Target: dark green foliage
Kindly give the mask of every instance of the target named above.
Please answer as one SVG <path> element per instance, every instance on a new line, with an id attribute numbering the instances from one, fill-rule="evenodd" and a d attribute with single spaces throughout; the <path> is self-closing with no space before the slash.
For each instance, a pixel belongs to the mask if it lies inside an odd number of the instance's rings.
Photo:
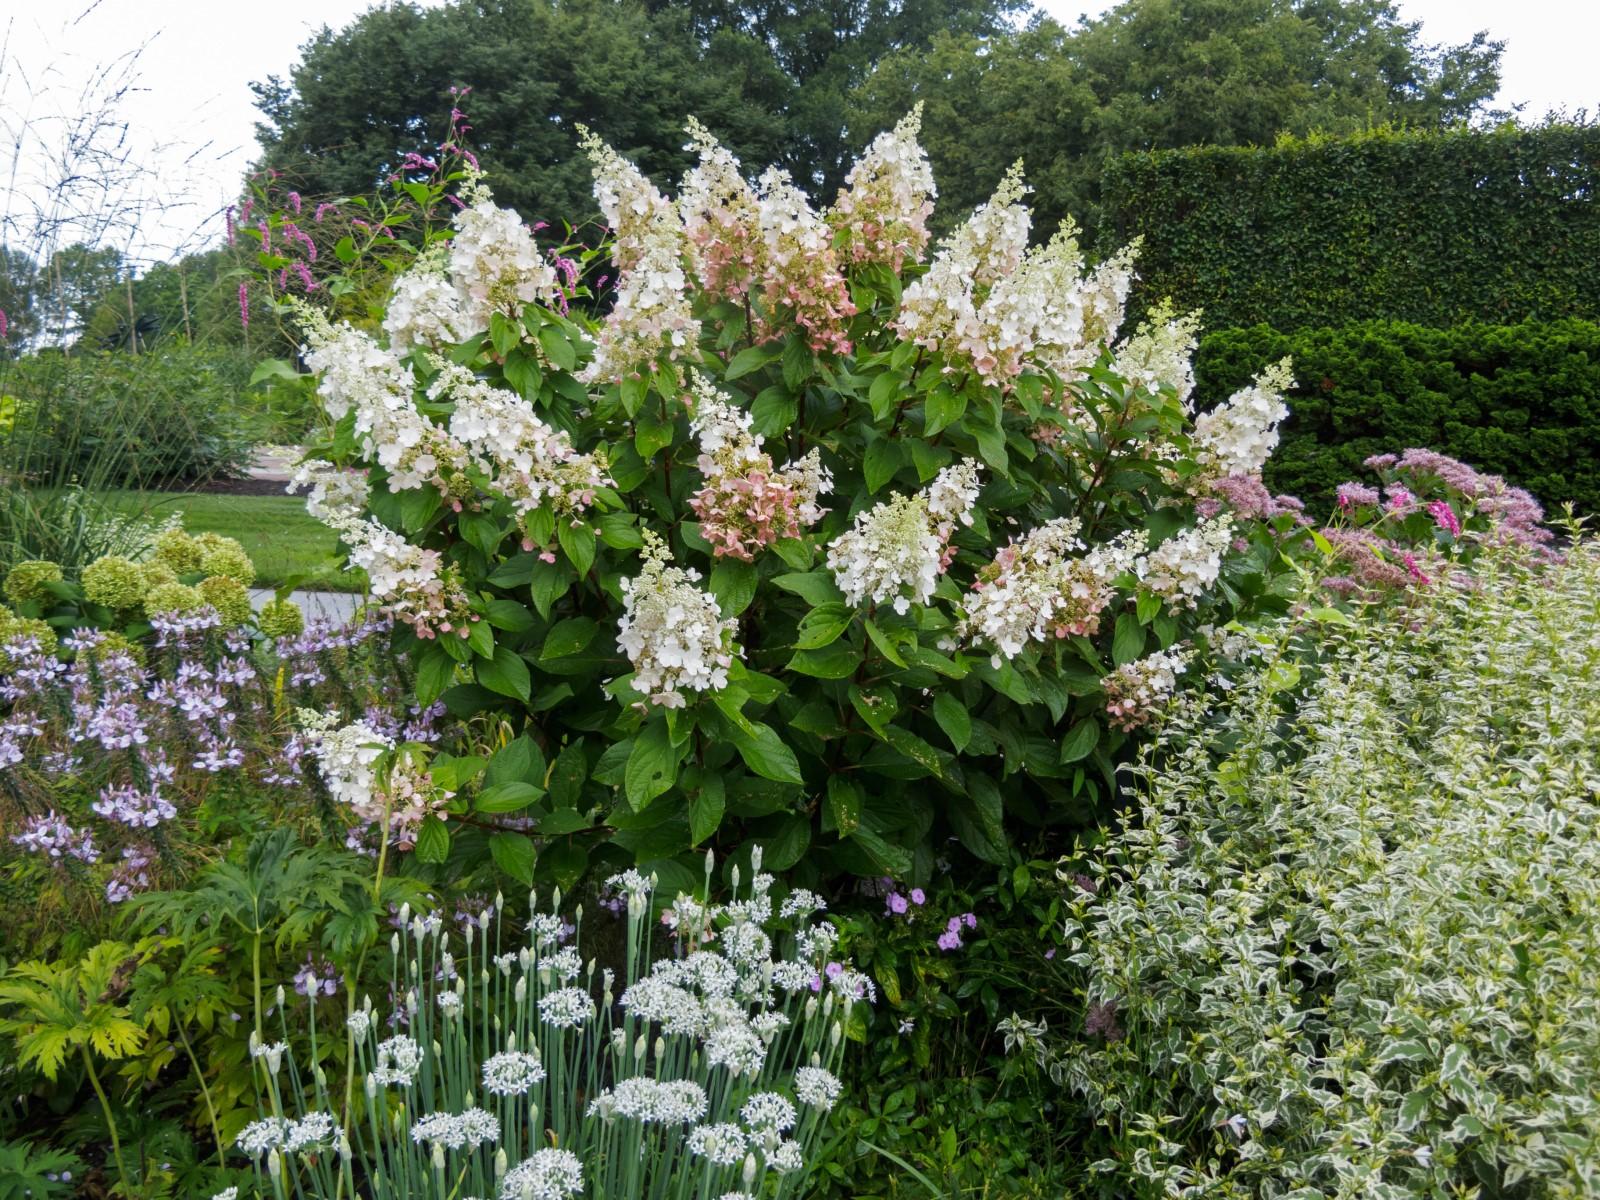
<path id="1" fill-rule="evenodd" d="M 1050 20 L 996 38 L 954 28 L 931 43 L 889 55 L 852 97 L 858 141 L 889 125 L 918 98 L 927 103 L 924 137 L 940 188 L 942 217 L 951 222 L 987 198 L 994 181 L 1018 157 L 1025 159 L 1041 218 L 1069 214 L 1092 226 L 1104 159 L 1111 154 L 1199 145 L 1269 145 L 1278 134 L 1350 133 L 1387 120 L 1414 128 L 1440 128 L 1481 114 L 1498 89 L 1500 44 L 1481 35 L 1454 47 L 1428 46 L 1387 0 L 1128 0 L 1100 17 L 1069 29 Z"/>
<path id="2" fill-rule="evenodd" d="M 1271 148 L 1202 148 L 1124 156 L 1108 165 L 1103 187 L 1100 237 L 1107 246 L 1144 236 L 1140 267 L 1145 299 L 1169 295 L 1182 307 L 1202 307 L 1212 329 L 1269 322 L 1281 330 L 1383 318 L 1439 327 L 1474 320 L 1498 322 L 1600 315 L 1600 204 L 1600 126 L 1553 126 L 1423 134 L 1382 130 L 1339 139 L 1286 140 Z"/>
<path id="3" fill-rule="evenodd" d="M 1201 405 L 1212 404 L 1247 383 L 1257 363 L 1292 355 L 1298 388 L 1287 397 L 1291 411 L 1281 446 L 1266 468 L 1268 484 L 1325 508 L 1337 483 L 1363 476 L 1362 460 L 1372 454 L 1417 447 L 1437 450 L 1526 487 L 1549 506 L 1571 499 L 1584 512 L 1600 509 L 1600 324 L 1573 318 L 1504 326 L 1468 324 L 1442 330 L 1382 320 L 1286 333 L 1265 326 L 1214 331 L 1203 339 L 1196 361 Z"/>

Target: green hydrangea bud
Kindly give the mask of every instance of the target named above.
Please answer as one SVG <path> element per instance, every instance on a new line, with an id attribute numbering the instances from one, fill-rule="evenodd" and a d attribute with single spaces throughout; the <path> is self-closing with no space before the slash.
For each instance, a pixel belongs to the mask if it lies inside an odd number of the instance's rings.
<path id="1" fill-rule="evenodd" d="M 201 569 L 202 544 L 181 529 L 174 528 L 164 530 L 156 536 L 153 542 L 155 562 L 164 564 L 177 575 L 190 573 Z"/>
<path id="2" fill-rule="evenodd" d="M 106 556 L 96 560 L 84 568 L 80 580 L 85 596 L 90 602 L 117 610 L 125 610 L 137 607 L 150 587 L 140 566 L 124 556 Z"/>
<path id="3" fill-rule="evenodd" d="M 60 581 L 64 578 L 61 567 L 53 562 L 42 560 L 26 560 L 16 564 L 6 576 L 3 587 L 6 598 L 17 604 L 25 604 L 33 601 L 46 599 L 48 595 L 43 586 L 48 583 Z"/>
<path id="4" fill-rule="evenodd" d="M 138 564 L 143 580 L 145 594 L 164 583 L 178 583 L 178 574 L 167 562 L 159 560 L 152 560 Z"/>
<path id="5" fill-rule="evenodd" d="M 275 599 L 265 603 L 257 614 L 257 624 L 263 634 L 274 639 L 298 635 L 304 628 L 305 621 L 302 609 L 290 599 L 279 600 Z"/>
<path id="6" fill-rule="evenodd" d="M 151 615 L 166 613 L 191 613 L 203 607 L 208 603 L 196 588 L 178 583 L 160 583 L 145 596 L 144 605 L 146 612 Z"/>
<path id="7" fill-rule="evenodd" d="M 247 586 L 254 581 L 256 573 L 254 566 L 241 544 L 233 539 L 218 538 L 213 542 L 202 547 L 200 569 L 210 576 L 229 576 Z"/>
<path id="8" fill-rule="evenodd" d="M 251 602 L 245 585 L 230 575 L 214 575 L 200 582 L 195 588 L 206 602 L 216 609 L 226 624 L 232 626 L 246 623 L 250 618 L 252 611 Z"/>
<path id="9" fill-rule="evenodd" d="M 42 650 L 51 654 L 57 649 L 58 639 L 53 628 L 41 619 L 16 616 L 8 612 L 0 612 L 0 646 L 19 638 L 36 638 Z M 0 672 L 9 671 L 12 666 L 9 656 L 0 648 Z"/>

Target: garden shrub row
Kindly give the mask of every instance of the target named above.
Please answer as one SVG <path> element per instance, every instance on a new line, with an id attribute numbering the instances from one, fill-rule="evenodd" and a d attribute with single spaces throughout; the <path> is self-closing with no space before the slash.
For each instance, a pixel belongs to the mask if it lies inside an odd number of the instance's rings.
<path id="1" fill-rule="evenodd" d="M 1600 314 L 1600 280 L 1591 267 L 1600 255 L 1600 207 L 1593 202 L 1600 179 L 1600 127 L 1555 126 L 1433 133 L 1379 130 L 1352 137 L 1283 141 L 1271 148 L 1206 147 L 1125 155 L 1108 163 L 1102 183 L 1099 235 L 1105 247 L 1144 238 L 1140 264 L 1144 297 L 1172 296 L 1182 307 L 1203 307 L 1210 327 L 1248 326 L 1267 319 L 1284 330 L 1385 317 L 1441 327 L 1472 320 L 1499 322 Z"/>
<path id="2" fill-rule="evenodd" d="M 1371 321 L 1287 332 L 1267 326 L 1216 330 L 1203 339 L 1195 363 L 1202 408 L 1246 382 L 1259 362 L 1292 356 L 1297 386 L 1287 397 L 1292 415 L 1284 426 L 1282 447 L 1265 468 L 1269 485 L 1325 507 L 1336 484 L 1359 474 L 1364 458 L 1399 447 L 1430 447 L 1505 477 L 1550 503 L 1570 499 L 1582 512 L 1600 509 L 1600 323 L 1571 318 L 1501 326 L 1473 323 L 1438 330 L 1401 322 Z"/>

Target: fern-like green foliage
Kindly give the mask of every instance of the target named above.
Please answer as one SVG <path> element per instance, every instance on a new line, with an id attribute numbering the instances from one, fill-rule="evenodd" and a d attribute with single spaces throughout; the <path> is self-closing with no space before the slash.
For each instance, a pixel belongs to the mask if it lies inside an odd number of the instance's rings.
<path id="1" fill-rule="evenodd" d="M 0 1142 L 0 1200 L 53 1200 L 71 1195 L 74 1190 L 73 1175 L 83 1173 L 84 1162 L 71 1153 L 46 1147 L 38 1148 L 28 1141 Z"/>
<path id="2" fill-rule="evenodd" d="M 31 961 L 16 965 L 0 984 L 0 1032 L 14 1039 L 18 1063 L 37 1069 L 54 1082 L 69 1054 L 85 1048 L 107 1061 L 115 1061 L 137 1052 L 143 1043 L 144 1031 L 132 1017 L 127 1006 L 114 998 L 126 987 L 119 977 L 142 958 L 143 949 L 118 942 L 102 942 L 91 948 L 79 964 Z"/>

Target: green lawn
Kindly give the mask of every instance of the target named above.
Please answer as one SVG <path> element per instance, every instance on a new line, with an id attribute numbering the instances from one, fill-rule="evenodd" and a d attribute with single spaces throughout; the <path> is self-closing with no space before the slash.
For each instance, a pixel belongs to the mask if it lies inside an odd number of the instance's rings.
<path id="1" fill-rule="evenodd" d="M 302 499 L 285 496 L 242 496 L 218 494 L 126 491 L 114 494 L 111 501 L 120 510 L 131 513 L 147 512 L 158 520 L 172 512 L 181 512 L 188 532 L 213 532 L 240 540 L 256 566 L 258 587 L 276 587 L 294 575 L 302 577 L 300 586 L 319 590 L 362 591 L 367 581 L 363 571 L 346 571 L 336 548 L 336 534 L 306 513 Z"/>

